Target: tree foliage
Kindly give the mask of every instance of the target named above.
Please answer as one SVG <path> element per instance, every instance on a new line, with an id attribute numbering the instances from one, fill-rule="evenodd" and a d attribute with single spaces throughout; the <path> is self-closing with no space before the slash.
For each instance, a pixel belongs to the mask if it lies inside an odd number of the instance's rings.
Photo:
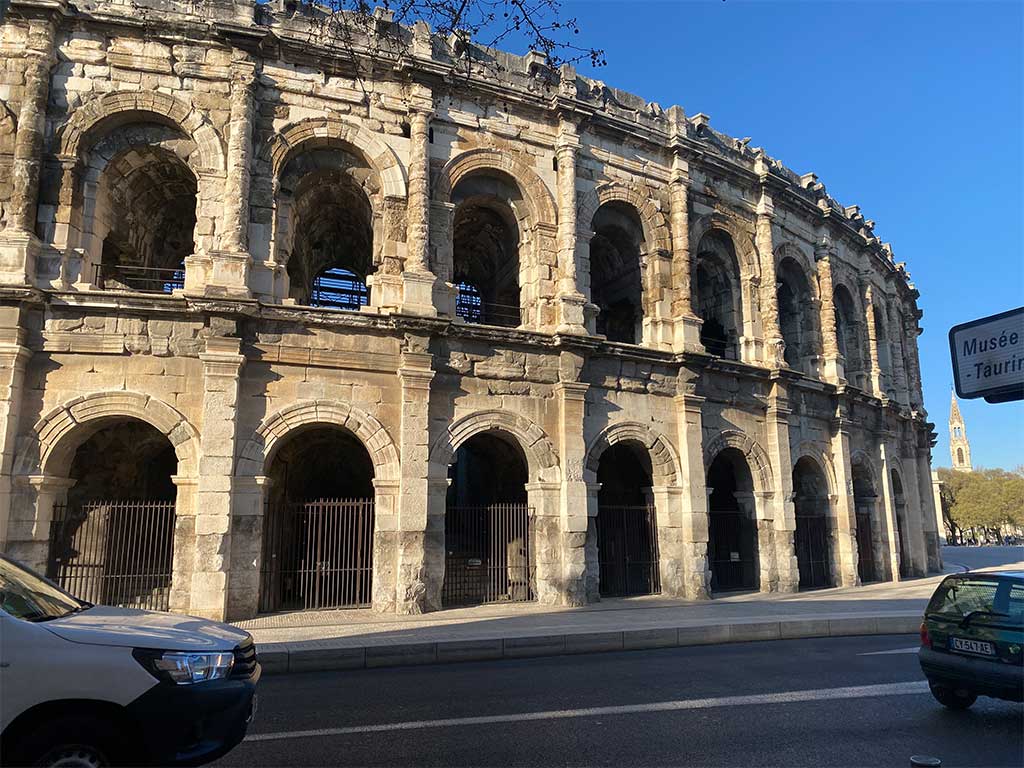
<path id="1" fill-rule="evenodd" d="M 1005 526 L 1024 526 L 1024 469 L 1018 468 L 1013 471 L 998 469 L 982 469 L 970 472 L 938 469 L 939 478 L 942 483 L 941 498 L 944 519 L 954 534 L 970 529 L 981 530 L 999 536 L 998 531 Z"/>

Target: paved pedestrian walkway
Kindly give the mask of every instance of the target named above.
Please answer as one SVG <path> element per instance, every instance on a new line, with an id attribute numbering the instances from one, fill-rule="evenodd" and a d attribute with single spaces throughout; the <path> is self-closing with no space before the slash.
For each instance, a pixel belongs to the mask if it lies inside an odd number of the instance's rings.
<path id="1" fill-rule="evenodd" d="M 791 594 L 731 594 L 699 602 L 650 597 L 611 599 L 578 608 L 517 604 L 500 604 L 454 609 L 413 616 L 383 615 L 364 610 L 339 610 L 274 614 L 236 624 L 253 634 L 268 672 L 364 667 L 699 644 L 765 639 L 916 632 L 926 602 L 942 575 L 903 581 Z M 965 570 L 954 555 L 948 556 L 946 572 Z M 1021 562 L 1006 562 L 997 567 L 1024 567 L 1024 557 Z"/>

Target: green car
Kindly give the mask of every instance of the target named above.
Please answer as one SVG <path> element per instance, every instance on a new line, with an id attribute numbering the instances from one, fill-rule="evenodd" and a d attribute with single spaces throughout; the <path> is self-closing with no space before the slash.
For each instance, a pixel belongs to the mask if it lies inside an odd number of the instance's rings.
<path id="1" fill-rule="evenodd" d="M 949 576 L 942 581 L 927 606 L 921 629 L 920 663 L 933 695 L 941 704 L 952 709 L 967 709 L 981 695 L 1017 702 L 1024 701 L 1024 571 L 971 572 Z"/>

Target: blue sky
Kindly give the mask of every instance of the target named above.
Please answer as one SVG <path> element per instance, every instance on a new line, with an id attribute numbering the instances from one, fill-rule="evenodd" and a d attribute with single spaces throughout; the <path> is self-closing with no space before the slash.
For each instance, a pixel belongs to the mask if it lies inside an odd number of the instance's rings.
<path id="1" fill-rule="evenodd" d="M 747 137 L 799 173 L 815 171 L 832 196 L 845 205 L 859 204 L 865 217 L 876 221 L 876 234 L 893 245 L 897 261 L 905 261 L 921 294 L 924 333 L 919 339 L 927 410 L 939 433 L 933 465 L 949 466 L 947 426 L 951 377 L 947 332 L 954 324 L 1024 305 L 1024 107 L 1024 3 L 872 2 L 663 2 L 563 1 L 564 16 L 576 16 L 582 28 L 578 41 L 607 50 L 608 66 L 594 72 L 580 64 L 579 71 L 663 105 L 681 104 L 687 114 L 708 113 L 713 126 L 735 137 Z M 1012 467 L 1024 463 L 1024 403 L 993 405 L 976 400 L 961 402 L 975 465 Z"/>

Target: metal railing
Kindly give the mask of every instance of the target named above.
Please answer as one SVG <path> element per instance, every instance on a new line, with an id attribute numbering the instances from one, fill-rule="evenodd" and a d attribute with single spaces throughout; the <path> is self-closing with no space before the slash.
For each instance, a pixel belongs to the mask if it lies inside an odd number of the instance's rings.
<path id="1" fill-rule="evenodd" d="M 370 498 L 351 499 L 323 499 L 275 505 L 268 512 L 265 525 L 259 610 L 264 613 L 286 610 L 305 610 L 370 606 L 372 599 L 374 500 Z"/>
<path id="2" fill-rule="evenodd" d="M 759 578 L 758 548 L 756 523 L 747 513 L 737 510 L 710 509 L 709 518 L 709 538 L 708 555 L 711 572 L 711 587 L 713 592 L 739 591 L 757 589 Z"/>
<path id="3" fill-rule="evenodd" d="M 832 586 L 832 581 L 829 539 L 829 519 L 824 513 L 804 514 L 798 512 L 795 518 L 796 522 L 794 540 L 799 572 L 799 587 L 807 589 L 823 588 Z"/>
<path id="4" fill-rule="evenodd" d="M 100 500 L 87 502 L 77 506 L 55 505 L 50 534 L 50 548 L 47 575 L 71 593 L 90 602 L 152 610 L 168 610 L 172 570 L 175 518 L 175 503 L 167 501 Z"/>
<path id="5" fill-rule="evenodd" d="M 184 268 L 161 268 L 130 265 L 94 265 L 94 284 L 101 290 L 128 290 L 151 293 L 170 293 L 175 290 L 184 288 L 185 273 Z"/>
<path id="6" fill-rule="evenodd" d="M 353 310 L 358 311 L 361 307 L 370 303 L 370 297 L 369 290 L 364 280 L 360 279 L 355 273 L 349 270 L 338 268 L 332 268 L 320 274 L 314 279 L 310 297 L 310 306 Z"/>
<path id="7" fill-rule="evenodd" d="M 456 299 L 456 315 L 469 323 L 491 325 L 505 327 L 518 327 L 521 322 L 521 314 L 519 305 L 509 305 L 486 301 L 482 297 L 477 289 L 471 285 L 460 282 Z"/>
<path id="8" fill-rule="evenodd" d="M 526 602 L 536 599 L 535 580 L 535 565 L 532 546 L 533 518 L 532 510 L 523 503 L 498 503 L 485 506 L 447 506 L 445 520 L 445 573 L 442 594 L 442 605 L 446 607 L 502 602 Z"/>
<path id="9" fill-rule="evenodd" d="M 661 592 L 659 551 L 655 510 L 650 506 L 624 506 L 600 505 L 596 520 L 601 597 L 618 597 L 657 594 Z"/>

